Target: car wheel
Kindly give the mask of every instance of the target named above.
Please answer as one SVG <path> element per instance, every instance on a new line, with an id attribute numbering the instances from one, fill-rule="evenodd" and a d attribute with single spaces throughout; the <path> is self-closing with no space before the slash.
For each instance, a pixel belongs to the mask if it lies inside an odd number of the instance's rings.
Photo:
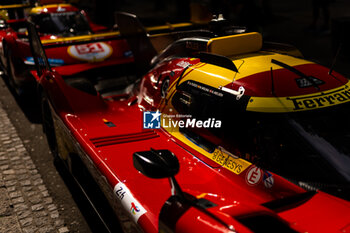
<path id="1" fill-rule="evenodd" d="M 58 149 L 56 137 L 54 124 L 51 111 L 48 100 L 44 92 L 41 96 L 41 102 L 42 120 L 43 130 L 46 135 L 47 141 L 50 149 L 55 159 L 55 160 L 59 158 L 58 153 Z"/>
<path id="2" fill-rule="evenodd" d="M 21 92 L 18 86 L 15 81 L 14 77 L 15 73 L 14 72 L 15 68 L 12 61 L 12 51 L 8 48 L 5 50 L 7 54 L 6 57 L 6 62 L 7 64 L 6 71 L 9 84 L 15 91 L 19 96 L 21 93 Z"/>

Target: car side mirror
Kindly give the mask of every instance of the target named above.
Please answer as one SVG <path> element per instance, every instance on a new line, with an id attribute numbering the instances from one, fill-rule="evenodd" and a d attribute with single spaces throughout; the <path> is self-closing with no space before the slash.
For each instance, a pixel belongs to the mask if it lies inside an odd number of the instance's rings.
<path id="1" fill-rule="evenodd" d="M 150 178 L 157 178 L 155 179 L 164 178 L 169 178 L 171 186 L 172 194 L 184 198 L 184 195 L 174 176 L 179 172 L 179 162 L 177 158 L 171 151 L 167 150 L 156 150 L 152 149 L 149 151 L 135 152 L 133 155 L 133 161 L 134 167 L 144 175 Z"/>
<path id="2" fill-rule="evenodd" d="M 168 150 L 157 150 L 151 149 L 150 151 L 134 152 L 133 159 L 134 167 L 144 175 L 151 178 L 168 178 L 173 176 L 177 174 L 179 170 L 179 164 L 178 160 L 174 154 Z"/>

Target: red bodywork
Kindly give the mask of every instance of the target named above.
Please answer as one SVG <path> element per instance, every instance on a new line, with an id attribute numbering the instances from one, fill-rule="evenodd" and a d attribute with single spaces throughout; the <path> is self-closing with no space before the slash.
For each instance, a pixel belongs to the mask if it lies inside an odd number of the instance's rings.
<path id="1" fill-rule="evenodd" d="M 193 87 L 212 93 L 217 93 L 219 88 L 213 90 L 201 84 L 221 81 L 233 94 L 237 84 L 246 89 L 246 93 L 242 98 L 270 96 L 264 87 L 272 87 L 271 74 L 261 71 L 271 67 L 271 58 L 258 62 L 259 58 L 273 57 L 302 65 L 296 67 L 304 72 L 307 77 L 313 75 L 312 70 L 319 72 L 317 77 L 323 84 L 318 88 L 321 93 L 347 85 L 347 79 L 336 73 L 328 74 L 325 69 L 319 65 L 285 55 L 261 52 L 261 56 L 248 54 L 246 58 L 241 58 L 244 64 L 236 74 L 244 76 L 231 83 L 233 71 L 223 67 L 204 62 L 206 58 L 180 58 L 170 56 L 159 62 L 141 78 L 140 84 L 130 92 L 125 87 L 122 93 L 106 95 L 106 91 L 97 92 L 97 88 L 105 86 L 108 91 L 119 80 L 129 80 L 128 76 L 139 72 L 137 64 L 132 64 L 132 59 L 113 59 L 99 63 L 76 64 L 51 68 L 47 65 L 37 66 L 38 70 L 32 73 L 38 82 L 42 102 L 44 128 L 53 152 L 63 160 L 71 170 L 74 165 L 74 158 L 77 154 L 97 182 L 117 214 L 126 214 L 139 230 L 146 232 L 330 232 L 347 231 L 350 223 L 350 202 L 319 191 L 309 192 L 278 175 L 262 169 L 246 160 L 247 168 L 236 173 L 229 167 L 234 165 L 231 154 L 224 162 L 223 152 L 210 158 L 204 153 L 194 141 L 189 142 L 165 128 L 153 129 L 143 129 L 143 111 L 163 111 L 167 107 L 165 103 L 171 103 L 177 91 L 181 93 L 181 84 L 190 81 Z M 152 150 L 169 150 L 178 158 L 180 168 L 175 177 L 184 194 L 177 195 L 173 180 L 167 178 L 157 179 L 148 178 L 134 167 L 133 154 Z M 276 88 L 273 92 L 275 97 L 288 96 L 297 96 L 318 93 L 313 86 L 300 87 L 294 82 L 296 73 L 289 70 L 274 67 L 279 78 L 273 83 Z M 86 76 L 101 82 L 103 78 L 102 72 L 112 67 L 116 68 L 114 72 L 110 72 L 107 81 L 114 80 L 106 85 L 99 83 L 91 87 L 91 80 L 83 80 Z M 43 57 L 35 61 L 45 61 L 40 42 L 36 42 L 37 47 L 33 46 L 34 56 Z M 244 69 L 253 67 L 258 68 L 265 67 L 256 73 L 244 74 Z M 181 102 L 190 102 L 184 97 Z M 186 47 L 191 47 L 191 43 L 185 43 Z M 33 40 L 40 40 L 32 36 Z M 227 73 L 225 77 L 219 75 Z"/>
<path id="2" fill-rule="evenodd" d="M 176 178 L 184 192 L 198 198 L 203 198 L 215 204 L 215 206 L 207 209 L 208 213 L 195 207 L 191 207 L 176 219 L 175 232 L 230 232 L 234 230 L 238 232 L 252 232 L 251 227 L 244 219 L 255 219 L 259 222 L 259 216 L 263 216 L 259 223 L 250 223 L 264 226 L 264 232 L 275 232 L 275 227 L 282 223 L 298 232 L 336 232 L 344 230 L 350 222 L 350 203 L 322 192 L 318 192 L 301 202 L 279 210 L 274 210 L 264 207 L 262 204 L 281 199 L 303 194 L 305 190 L 274 174 L 274 185 L 270 188 L 266 188 L 261 180 L 255 185 L 251 185 L 247 182 L 248 172 L 259 173 L 264 171 L 252 165 L 238 176 L 206 158 L 162 129 L 151 131 L 142 129 L 142 110 L 155 110 L 160 98 L 160 94 L 151 78 L 162 74 L 162 77 L 171 77 L 170 86 L 179 76 L 184 69 L 174 65 L 181 60 L 194 64 L 198 63 L 198 59 L 182 59 L 163 63 L 144 76 L 139 94 L 127 98 L 113 97 L 104 99 L 99 95 L 93 96 L 67 85 L 59 74 L 72 74 L 89 69 L 95 64 L 89 64 L 82 66 L 57 67 L 51 72 L 45 74 L 38 80 L 49 100 L 54 120 L 66 137 L 77 142 L 81 148 L 80 154 L 92 161 L 93 165 L 107 181 L 110 195 L 117 184 L 123 183 L 146 212 L 136 220 L 138 225 L 146 232 L 158 232 L 158 226 L 162 208 L 171 195 L 170 185 L 168 179 L 154 179 L 148 178 L 136 170 L 133 165 L 133 153 L 153 149 L 168 149 L 176 155 L 180 163 L 180 170 Z M 131 104 L 138 96 L 147 96 L 153 99 L 155 104 L 151 107 L 143 97 L 137 104 Z M 247 79 L 241 79 L 245 86 L 254 89 L 258 84 Z M 129 203 L 131 207 L 126 207 L 125 210 L 131 217 L 134 203 Z M 105 124 L 106 120 L 113 123 L 116 127 L 109 127 Z M 116 202 L 120 201 L 118 194 L 114 193 Z M 259 174 L 252 174 L 249 179 L 253 179 Z M 173 71 L 174 75 L 168 76 Z"/>

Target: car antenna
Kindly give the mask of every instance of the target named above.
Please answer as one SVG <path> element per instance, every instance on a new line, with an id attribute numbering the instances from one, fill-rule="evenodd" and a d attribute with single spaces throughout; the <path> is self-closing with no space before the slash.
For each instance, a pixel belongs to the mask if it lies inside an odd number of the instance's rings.
<path id="1" fill-rule="evenodd" d="M 275 91 L 274 88 L 275 90 L 274 86 L 273 71 L 272 65 L 270 68 L 271 80 L 271 93 L 273 96 L 277 96 L 275 95 Z"/>
<path id="2" fill-rule="evenodd" d="M 295 68 L 291 66 L 280 61 L 274 60 L 276 59 L 271 59 L 271 63 L 275 64 L 292 72 L 303 78 L 304 78 L 311 83 L 314 88 L 315 86 L 315 89 L 320 90 L 320 89 L 317 83 L 309 76 L 308 76 Z"/>
<path id="3" fill-rule="evenodd" d="M 334 67 L 336 63 L 338 56 L 340 53 L 341 49 L 343 45 L 343 44 L 344 43 L 340 42 L 337 49 L 336 53 L 332 60 L 332 64 L 328 73 L 330 75 L 331 75 L 334 69 Z"/>

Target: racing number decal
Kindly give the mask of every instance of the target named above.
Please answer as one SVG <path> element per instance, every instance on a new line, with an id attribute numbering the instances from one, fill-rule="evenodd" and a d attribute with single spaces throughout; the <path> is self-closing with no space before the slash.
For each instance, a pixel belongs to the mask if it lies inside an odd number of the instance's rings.
<path id="1" fill-rule="evenodd" d="M 248 167 L 252 164 L 251 163 L 242 159 L 233 157 L 221 150 L 217 148 L 216 148 L 214 152 L 212 153 L 212 157 L 209 157 L 210 159 L 228 169 L 234 173 L 236 174 L 240 174 L 242 172 Z"/>
<path id="2" fill-rule="evenodd" d="M 137 223 L 138 219 L 144 214 L 147 212 L 142 206 L 133 196 L 129 190 L 123 183 L 120 182 L 114 186 L 114 193 L 120 201 L 123 207 L 129 214 L 133 220 Z"/>
<path id="3" fill-rule="evenodd" d="M 93 43 L 78 45 L 73 45 L 68 47 L 67 51 L 70 56 L 81 61 L 96 62 L 102 61 L 110 57 L 113 52 L 113 48 L 109 45 L 107 43 L 99 42 L 97 43 Z"/>
<path id="4" fill-rule="evenodd" d="M 88 44 L 78 45 L 77 44 L 76 49 L 78 53 L 79 54 L 96 53 L 101 53 L 105 51 L 100 43 L 94 43 L 92 44 Z"/>

